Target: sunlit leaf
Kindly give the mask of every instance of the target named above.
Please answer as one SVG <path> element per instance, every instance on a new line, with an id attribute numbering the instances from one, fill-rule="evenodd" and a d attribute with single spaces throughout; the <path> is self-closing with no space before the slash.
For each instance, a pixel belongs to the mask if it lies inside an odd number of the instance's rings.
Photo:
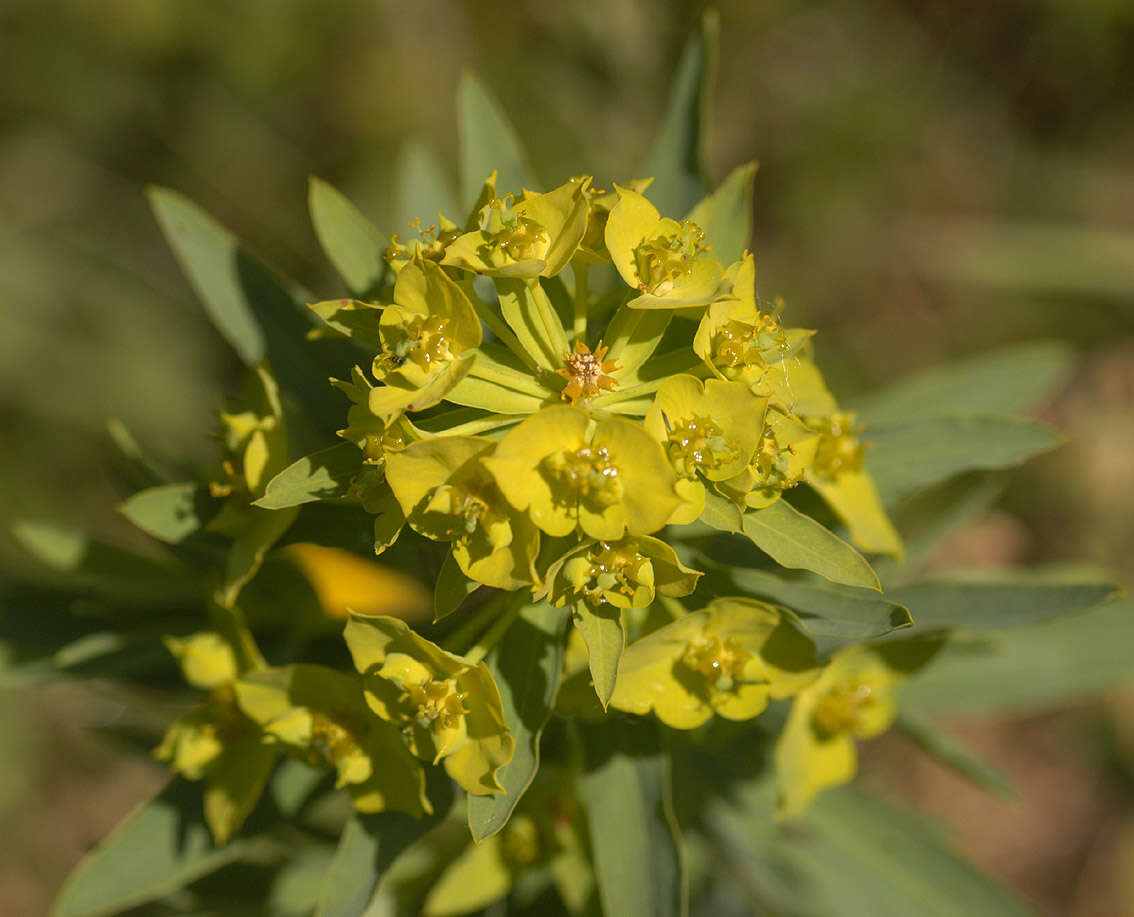
<path id="1" fill-rule="evenodd" d="M 313 177 L 310 181 L 308 204 L 315 232 L 325 253 L 354 295 L 364 297 L 382 288 L 387 269 L 384 255 L 388 245 L 387 239 L 345 196 L 325 182 Z"/>
<path id="2" fill-rule="evenodd" d="M 268 483 L 264 495 L 254 505 L 265 509 L 276 510 L 320 500 L 329 500 L 344 497 L 351 483 L 362 467 L 360 450 L 353 443 L 342 442 L 299 459 L 279 473 Z"/>
<path id="3" fill-rule="evenodd" d="M 781 499 L 764 508 L 745 512 L 743 518 L 743 532 L 752 542 L 780 565 L 788 568 L 809 570 L 835 583 L 880 591 L 878 578 L 869 564 L 855 549 L 820 524 Z"/>

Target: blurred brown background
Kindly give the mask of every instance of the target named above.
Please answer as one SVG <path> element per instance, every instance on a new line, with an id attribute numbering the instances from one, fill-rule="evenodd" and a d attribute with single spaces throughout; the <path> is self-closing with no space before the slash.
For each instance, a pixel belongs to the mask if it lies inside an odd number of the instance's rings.
<path id="1" fill-rule="evenodd" d="M 658 123 L 678 54 L 703 4 L 653 0 L 391 2 L 387 0 L 100 0 L 2 0 L 0 21 L 0 522 L 27 515 L 80 523 L 110 536 L 128 537 L 104 462 L 106 418 L 119 416 L 158 456 L 188 466 L 214 458 L 214 409 L 234 378 L 235 362 L 196 306 L 148 212 L 141 190 L 148 182 L 173 186 L 203 205 L 267 258 L 325 296 L 341 291 L 320 255 L 306 215 L 306 177 L 317 173 L 348 193 L 384 230 L 397 231 L 393 174 L 407 140 L 426 141 L 456 174 L 455 87 L 463 69 L 477 69 L 502 100 L 547 186 L 586 170 L 605 180 L 633 175 Z M 846 397 L 920 367 L 1009 342 L 1056 336 L 1080 349 L 1079 367 L 1047 414 L 1071 439 L 1070 445 L 1025 470 L 1000 507 L 954 539 L 939 562 L 973 564 L 1085 559 L 1110 566 L 1127 587 L 1134 585 L 1134 41 L 1134 5 L 1126 0 L 892 0 L 838 3 L 720 2 L 721 64 L 710 162 L 716 179 L 740 161 L 758 157 L 756 246 L 762 295 L 784 295 L 792 322 L 820 329 L 818 351 L 836 392 Z M 950 821 L 964 849 L 1048 915 L 1134 915 L 1134 694 L 1023 719 L 961 724 L 961 733 L 1019 783 L 1024 797 L 1015 805 L 991 801 L 888 739 L 873 750 L 873 783 Z M 122 756 L 97 730 L 121 710 L 109 688 L 56 686 L 0 696 L 0 915 L 38 915 L 79 855 L 163 778 L 160 768 Z M 22 556 L 0 533 L 0 572 L 20 569 Z"/>

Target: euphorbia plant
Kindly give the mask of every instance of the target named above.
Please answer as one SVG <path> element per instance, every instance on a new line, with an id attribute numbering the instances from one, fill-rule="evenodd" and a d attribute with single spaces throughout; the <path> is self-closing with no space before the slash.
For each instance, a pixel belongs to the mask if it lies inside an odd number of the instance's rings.
<path id="1" fill-rule="evenodd" d="M 180 776 L 86 860 L 61 894 L 60 914 L 104 914 L 148 904 L 161 913 L 202 913 L 243 901 L 252 913 L 492 913 L 662 915 L 762 907 L 785 913 L 855 913 L 847 888 L 893 913 L 916 913 L 923 902 L 889 874 L 910 869 L 872 829 L 898 818 L 852 789 L 825 793 L 854 778 L 858 743 L 897 725 L 971 779 L 996 784 L 988 769 L 937 731 L 902 694 L 964 662 L 978 632 L 1028 624 L 1103 601 L 1114 592 L 1106 583 L 1056 575 L 918 581 L 922 559 L 966 507 L 992 499 L 997 472 L 1057 443 L 1056 434 L 1033 422 L 981 409 L 970 367 L 913 384 L 917 399 L 881 396 L 859 413 L 842 408 L 822 378 L 811 330 L 790 327 L 784 303 L 759 298 L 749 236 L 752 168 L 743 165 L 709 196 L 682 151 L 700 148 L 695 118 L 681 108 L 699 93 L 711 46 L 711 20 L 683 58 L 675 104 L 647 173 L 604 187 L 585 174 L 536 193 L 522 174 L 487 174 L 468 207 L 388 241 L 326 183 L 311 186 L 314 225 L 350 296 L 312 297 L 245 255 L 227 231 L 171 191 L 151 196 L 160 221 L 215 323 L 249 368 L 245 399 L 223 415 L 226 451 L 218 470 L 188 483 L 163 480 L 120 433 L 119 441 L 148 484 L 123 503 L 125 515 L 167 547 L 163 609 L 143 576 L 103 598 L 123 640 L 163 639 L 197 700 L 170 725 L 156 752 Z M 916 826 L 905 824 L 943 913 L 1009 913 L 1018 905 Z M 464 164 L 522 162 L 512 132 L 479 83 L 462 86 L 461 116 L 494 126 Z M 53 533 L 27 527 L 24 542 L 50 561 Z M 1018 408 L 1027 408 L 1063 362 L 1044 368 Z M 129 674 L 159 683 L 167 674 L 159 660 Z M 81 660 L 114 663 L 120 644 Z M 747 874 L 737 883 L 713 864 Z"/>

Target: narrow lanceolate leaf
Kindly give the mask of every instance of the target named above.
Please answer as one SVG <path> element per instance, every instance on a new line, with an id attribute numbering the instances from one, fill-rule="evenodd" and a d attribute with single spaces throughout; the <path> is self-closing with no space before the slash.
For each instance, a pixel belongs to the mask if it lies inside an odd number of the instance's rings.
<path id="1" fill-rule="evenodd" d="M 466 208 L 472 208 L 485 181 L 494 169 L 497 173 L 497 187 L 503 192 L 514 192 L 535 186 L 525 153 L 516 133 L 498 102 L 483 82 L 473 74 L 467 72 L 462 78 L 458 92 L 458 128 L 461 152 L 460 170 L 461 200 Z"/>
<path id="2" fill-rule="evenodd" d="M 362 298 L 379 290 L 383 284 L 387 268 L 385 257 L 388 242 L 382 233 L 343 195 L 329 184 L 313 177 L 310 181 L 308 204 L 313 225 L 321 246 L 352 294 Z"/>
<path id="3" fill-rule="evenodd" d="M 202 816 L 201 786 L 177 778 L 154 799 L 137 810 L 83 860 L 67 880 L 55 905 L 55 917 L 94 917 L 115 914 L 167 895 L 195 880 L 258 851 L 269 850 L 266 840 L 238 839 L 218 848 L 214 845 Z"/>
<path id="4" fill-rule="evenodd" d="M 589 668 L 596 693 L 604 709 L 614 692 L 619 662 L 625 645 L 625 636 L 619 610 L 605 605 L 599 610 L 581 601 L 575 607 L 573 618 L 575 626 L 580 630 L 588 649 L 589 659 Z"/>
<path id="5" fill-rule="evenodd" d="M 1032 912 L 1009 893 L 960 857 L 931 823 L 921 817 L 883 803 L 850 786 L 826 793 L 808 810 L 797 829 L 787 833 L 772 818 L 775 794 L 768 780 L 761 780 L 724 799 L 713 800 L 707 812 L 707 823 L 728 872 L 747 878 L 740 890 L 753 895 L 755 910 L 794 914 L 836 914 L 840 917 L 869 917 L 916 914 L 920 917 L 1025 917 Z"/>
<path id="6" fill-rule="evenodd" d="M 413 220 L 420 219 L 423 226 L 436 225 L 439 212 L 455 222 L 462 220 L 464 215 L 447 169 L 433 148 L 421 141 L 411 140 L 402 149 L 398 157 L 396 171 L 397 203 L 394 224 L 400 232 Z M 483 182 L 488 173 L 478 179 Z"/>
<path id="7" fill-rule="evenodd" d="M 924 487 L 965 471 L 977 469 L 986 470 L 1008 468 L 1059 445 L 1062 439 L 1058 432 L 1044 424 L 1016 418 L 969 415 L 956 415 L 931 418 L 894 427 L 869 429 L 864 437 L 873 445 L 867 452 L 866 463 L 877 484 L 880 496 L 885 503 L 892 503 Z"/>
<path id="8" fill-rule="evenodd" d="M 207 487 L 196 482 L 182 482 L 152 487 L 135 493 L 120 505 L 119 510 L 136 526 L 152 536 L 166 543 L 177 544 L 201 530 L 220 509 L 221 503 L 209 494 Z"/>
<path id="9" fill-rule="evenodd" d="M 1115 584 L 1061 578 L 1057 573 L 1023 573 L 990 575 L 981 571 L 965 579 L 956 574 L 953 579 L 915 584 L 892 590 L 888 597 L 907 605 L 919 629 L 961 629 L 986 630 L 1034 624 L 1057 616 L 1089 607 L 1117 596 L 1121 592 Z"/>
<path id="10" fill-rule="evenodd" d="M 930 717 L 904 704 L 896 724 L 898 729 L 926 753 L 979 787 L 1004 799 L 1011 800 L 1018 796 L 1009 778 L 993 765 L 979 756 L 932 721 Z"/>
<path id="11" fill-rule="evenodd" d="M 333 861 L 323 881 L 315 917 L 359 917 L 368 912 L 381 881 L 404 851 L 438 824 L 446 815 L 451 805 L 451 785 L 449 780 L 432 781 L 429 791 L 435 814 L 415 818 L 404 813 L 391 811 L 370 815 L 356 814 L 344 829 Z"/>
<path id="12" fill-rule="evenodd" d="M 820 524 L 781 499 L 767 507 L 746 512 L 743 517 L 743 532 L 754 544 L 782 566 L 792 569 L 809 570 L 835 583 L 880 591 L 880 586 L 877 576 L 867 561 L 852 547 Z"/>
<path id="13" fill-rule="evenodd" d="M 910 680 L 903 690 L 903 699 L 928 713 L 953 714 L 1026 713 L 1069 703 L 1131 681 L 1130 646 L 1134 645 L 1134 599 L 1128 598 L 1035 625 L 950 641 L 926 669 Z"/>
<path id="14" fill-rule="evenodd" d="M 490 796 L 468 796 L 468 820 L 474 841 L 479 842 L 501 830 L 534 778 L 539 766 L 539 739 L 554 704 L 562 669 L 566 610 L 540 604 L 526 606 L 485 660 L 500 690 L 505 720 L 515 740 L 515 752 L 511 761 L 498 771 L 497 777 L 506 792 Z"/>
<path id="15" fill-rule="evenodd" d="M 232 233 L 189 200 L 169 189 L 151 188 L 148 193 L 151 206 L 167 240 L 211 321 L 248 367 L 255 368 L 268 358 L 283 389 L 298 398 L 317 427 L 331 429 L 342 408 L 337 394 L 320 382 L 351 363 L 353 355 L 348 342 L 325 341 L 313 346 L 305 337 L 315 325 L 315 318 L 305 304 L 311 297 L 292 281 L 286 279 L 246 252 Z"/>
<path id="16" fill-rule="evenodd" d="M 686 214 L 708 193 L 704 162 L 718 45 L 719 19 L 714 11 L 704 13 L 699 33 L 691 37 L 680 58 L 672 86 L 665 116 L 645 165 L 643 175 L 655 178 L 649 194 L 652 201 L 662 214 Z"/>
<path id="17" fill-rule="evenodd" d="M 632 723 L 603 724 L 589 727 L 582 734 L 588 765 L 578 787 L 586 809 L 597 882 L 604 913 L 621 917 L 680 917 L 688 912 L 686 881 L 672 805 L 668 756 L 659 749 L 653 724 L 643 720 Z"/>
<path id="18" fill-rule="evenodd" d="M 999 414 L 1024 414 L 1040 406 L 1066 379 L 1075 364 L 1075 354 L 1067 344 L 1056 341 L 1037 341 L 996 350 L 947 365 L 930 368 L 903 379 L 869 397 L 860 404 L 854 405 L 860 421 L 869 427 L 889 426 L 923 419 L 930 416 L 963 413 L 990 415 Z"/>
<path id="19" fill-rule="evenodd" d="M 687 217 L 700 226 L 706 233 L 706 242 L 711 245 L 711 254 L 721 263 L 727 265 L 740 259 L 750 243 L 753 217 L 753 187 L 757 166 L 754 161 L 735 168 L 716 191 L 696 205 Z"/>
<path id="20" fill-rule="evenodd" d="M 829 584 L 787 580 L 765 571 L 733 567 L 728 570 L 731 580 L 746 594 L 792 609 L 807 632 L 819 636 L 858 638 L 876 637 L 913 624 L 909 612 L 902 604 L 880 597 L 875 591 L 867 591 Z"/>
<path id="21" fill-rule="evenodd" d="M 353 443 L 343 442 L 303 457 L 284 469 L 269 482 L 264 495 L 254 504 L 262 508 L 276 510 L 320 500 L 331 500 L 343 497 L 349 488 L 351 482 L 362 466 L 360 450 Z"/>

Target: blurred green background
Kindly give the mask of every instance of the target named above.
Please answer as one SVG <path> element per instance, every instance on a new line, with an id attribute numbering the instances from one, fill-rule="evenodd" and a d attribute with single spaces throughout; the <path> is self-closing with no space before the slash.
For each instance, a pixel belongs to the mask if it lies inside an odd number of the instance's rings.
<path id="1" fill-rule="evenodd" d="M 271 0 L 2 0 L 0 24 L 0 572 L 19 572 L 26 559 L 5 532 L 12 519 L 30 516 L 77 523 L 113 538 L 134 538 L 113 510 L 119 498 L 106 467 L 106 418 L 117 417 L 162 460 L 187 468 L 216 459 L 215 409 L 236 378 L 237 364 L 197 307 L 150 215 L 141 189 L 150 182 L 174 187 L 203 205 L 265 257 L 326 298 L 342 291 L 319 251 L 306 214 L 307 175 L 317 174 L 343 190 L 385 231 L 399 230 L 398 161 L 408 142 L 426 143 L 456 177 L 455 93 L 462 71 L 475 68 L 495 91 L 524 139 L 545 187 L 586 171 L 605 181 L 634 175 L 657 126 L 680 50 L 704 4 L 654 0 L 509 1 Z M 1134 6 L 1126 0 L 889 0 L 837 3 L 720 2 L 721 58 L 709 165 L 716 180 L 741 161 L 758 158 L 755 244 L 762 296 L 784 295 L 792 324 L 818 328 L 817 357 L 843 399 L 930 364 L 1012 342 L 1056 338 L 1076 349 L 1076 368 L 1044 415 L 1067 433 L 1070 445 L 1025 470 L 996 509 L 971 523 L 936 559 L 941 566 L 1084 560 L 1108 566 L 1128 589 L 1134 584 Z M 958 724 L 965 737 L 1015 779 L 1024 796 L 1015 804 L 992 802 L 890 739 L 872 748 L 868 778 L 893 796 L 914 801 L 950 821 L 965 851 L 1049 915 L 1134 915 L 1134 694 L 1025 718 Z M 64 875 L 81 853 L 163 778 L 161 769 L 123 755 L 97 728 L 135 713 L 132 705 L 98 684 L 0 694 L 0 914 L 41 914 Z"/>

